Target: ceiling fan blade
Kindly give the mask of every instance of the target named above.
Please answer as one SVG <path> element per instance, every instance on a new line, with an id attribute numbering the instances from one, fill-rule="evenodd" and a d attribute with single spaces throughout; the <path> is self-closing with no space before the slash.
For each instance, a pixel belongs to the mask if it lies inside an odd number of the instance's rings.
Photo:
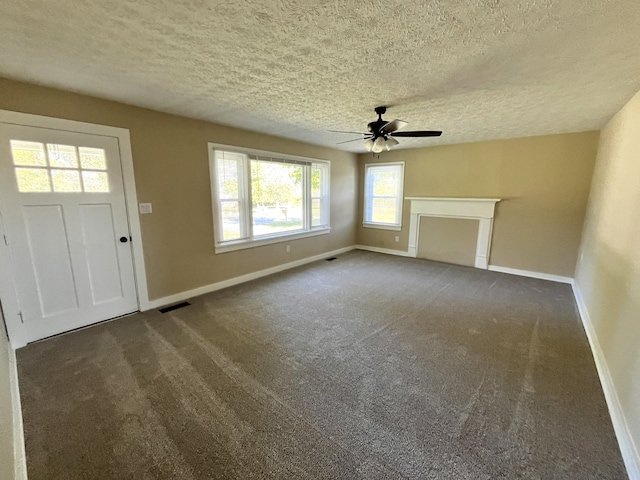
<path id="1" fill-rule="evenodd" d="M 395 132 L 389 133 L 390 136 L 397 137 L 436 137 L 442 135 L 442 131 L 408 131 L 404 132 Z"/>
<path id="2" fill-rule="evenodd" d="M 396 119 L 387 123 L 381 127 L 380 132 L 383 133 L 389 133 L 394 132 L 403 128 L 407 125 L 408 125 L 408 122 L 397 119 Z"/>
<path id="3" fill-rule="evenodd" d="M 357 141 L 362 141 L 367 139 L 367 137 L 363 138 L 360 138 L 344 141 L 336 143 L 336 145 L 352 142 Z M 371 138 L 370 136 L 369 138 Z"/>
<path id="4" fill-rule="evenodd" d="M 327 132 L 336 133 L 343 133 L 356 134 L 365 135 L 369 135 L 370 133 L 361 132 L 345 131 L 340 131 L 330 130 Z"/>

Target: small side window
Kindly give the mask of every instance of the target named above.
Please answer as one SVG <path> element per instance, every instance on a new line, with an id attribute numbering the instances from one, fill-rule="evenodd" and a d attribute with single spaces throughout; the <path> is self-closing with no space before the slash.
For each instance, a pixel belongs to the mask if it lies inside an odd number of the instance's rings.
<path id="1" fill-rule="evenodd" d="M 402 225 L 403 186 L 404 178 L 404 162 L 396 163 L 372 164 L 365 165 L 364 213 L 363 225 L 367 227 L 400 230 Z"/>

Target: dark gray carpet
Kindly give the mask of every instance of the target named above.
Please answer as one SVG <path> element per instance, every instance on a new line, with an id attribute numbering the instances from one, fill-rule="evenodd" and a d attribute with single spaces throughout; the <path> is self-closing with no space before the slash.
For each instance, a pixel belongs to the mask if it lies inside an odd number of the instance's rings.
<path id="1" fill-rule="evenodd" d="M 323 261 L 191 300 L 193 305 L 165 314 L 151 312 L 117 320 L 19 349 L 18 362 L 30 479 L 475 479 L 622 479 L 626 476 L 584 331 L 578 318 L 570 286 L 427 261 L 353 251 L 331 262 Z"/>

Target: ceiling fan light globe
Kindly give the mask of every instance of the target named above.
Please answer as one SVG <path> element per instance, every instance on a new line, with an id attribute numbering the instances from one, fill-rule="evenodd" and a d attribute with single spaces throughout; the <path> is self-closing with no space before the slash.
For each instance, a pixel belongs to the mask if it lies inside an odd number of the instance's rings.
<path id="1" fill-rule="evenodd" d="M 372 151 L 375 153 L 379 153 L 383 151 L 385 147 L 385 142 L 386 144 L 384 137 L 377 137 L 373 144 Z"/>
<path id="2" fill-rule="evenodd" d="M 391 148 L 399 144 L 399 142 L 395 139 L 393 137 L 389 137 L 386 139 L 385 146 L 388 152 Z"/>
<path id="3" fill-rule="evenodd" d="M 363 145 L 365 149 L 369 152 L 371 152 L 373 148 L 374 145 L 374 141 L 371 139 L 369 139 L 365 141 Z"/>

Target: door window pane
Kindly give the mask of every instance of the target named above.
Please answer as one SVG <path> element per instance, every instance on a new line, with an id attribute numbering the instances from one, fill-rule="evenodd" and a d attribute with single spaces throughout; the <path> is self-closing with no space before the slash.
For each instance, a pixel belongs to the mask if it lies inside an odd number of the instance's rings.
<path id="1" fill-rule="evenodd" d="M 108 175 L 106 172 L 86 171 L 82 171 L 82 176 L 84 187 L 84 191 L 92 193 L 108 192 L 110 191 L 109 186 Z"/>
<path id="2" fill-rule="evenodd" d="M 24 166 L 37 166 L 46 167 L 47 165 L 43 143 L 14 140 L 10 141 L 11 146 L 13 161 L 15 165 Z"/>
<path id="3" fill-rule="evenodd" d="M 268 235 L 286 231 L 303 229 L 303 166 L 275 162 L 251 160 L 250 164 L 251 172 L 251 184 L 253 227 L 254 236 Z"/>
<path id="4" fill-rule="evenodd" d="M 46 151 L 43 143 L 18 140 L 10 141 L 16 177 L 19 193 L 46 192 L 67 193 L 81 192 L 96 193 L 110 192 L 105 150 L 97 148 L 57 144 L 46 144 Z M 78 152 L 80 159 L 78 162 Z"/>
<path id="5" fill-rule="evenodd" d="M 86 147 L 79 147 L 80 161 L 81 166 L 83 169 L 98 170 L 107 170 L 105 152 L 103 149 Z"/>
<path id="6" fill-rule="evenodd" d="M 52 169 L 51 174 L 53 182 L 53 190 L 56 192 L 82 192 L 79 173 L 77 170 L 64 170 Z"/>
<path id="7" fill-rule="evenodd" d="M 23 193 L 34 192 L 50 192 L 51 188 L 49 176 L 47 169 L 37 168 L 16 168 L 15 170 L 18 186 L 18 191 Z"/>
<path id="8" fill-rule="evenodd" d="M 49 163 L 51 167 L 66 168 L 78 168 L 78 160 L 75 146 L 52 144 L 47 144 L 47 148 L 49 159 Z"/>

